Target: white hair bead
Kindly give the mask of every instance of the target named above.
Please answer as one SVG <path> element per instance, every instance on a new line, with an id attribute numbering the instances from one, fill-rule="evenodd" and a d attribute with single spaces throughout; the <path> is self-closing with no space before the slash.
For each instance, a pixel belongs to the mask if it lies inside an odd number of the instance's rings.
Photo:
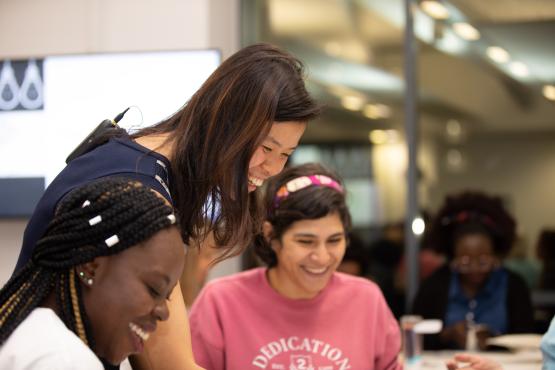
<path id="1" fill-rule="evenodd" d="M 176 222 L 176 218 L 174 214 L 171 214 L 167 216 L 167 217 L 171 223 L 171 224 L 175 224 Z"/>
<path id="2" fill-rule="evenodd" d="M 91 203 L 89 200 L 85 200 L 83 204 L 82 203 L 82 208 L 89 206 Z"/>
<path id="3" fill-rule="evenodd" d="M 105 242 L 108 247 L 111 247 L 119 243 L 119 239 L 117 235 L 114 235 L 105 240 Z"/>
<path id="4" fill-rule="evenodd" d="M 93 226 L 101 222 L 102 220 L 102 219 L 101 215 L 98 215 L 94 217 L 89 220 L 89 224 L 92 226 Z"/>

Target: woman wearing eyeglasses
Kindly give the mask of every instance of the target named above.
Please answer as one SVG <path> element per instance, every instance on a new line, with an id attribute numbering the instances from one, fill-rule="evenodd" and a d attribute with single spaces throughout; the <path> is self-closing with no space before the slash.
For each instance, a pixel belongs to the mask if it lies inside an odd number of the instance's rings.
<path id="1" fill-rule="evenodd" d="M 504 207 L 500 198 L 477 192 L 466 192 L 448 197 L 432 224 L 430 237 L 434 247 L 447 256 L 448 263 L 423 282 L 415 299 L 413 312 L 426 318 L 442 319 L 444 328 L 440 334 L 425 336 L 425 349 L 485 349 L 487 337 L 503 334 L 533 332 L 533 313 L 529 291 L 524 280 L 502 266 L 503 257 L 510 251 L 515 237 L 516 222 Z"/>
<path id="2" fill-rule="evenodd" d="M 264 201 L 266 216 L 262 234 L 258 237 L 255 248 L 257 254 L 268 266 L 247 271 L 217 280 L 206 285 L 191 309 L 190 319 L 194 356 L 199 365 L 209 370 L 238 369 L 277 369 L 290 370 L 343 369 L 396 370 L 402 368 L 397 359 L 400 347 L 400 334 L 398 325 L 377 285 L 366 279 L 335 272 L 345 252 L 350 222 L 343 186 L 338 177 L 318 165 L 308 164 L 288 169 L 269 182 Z"/>

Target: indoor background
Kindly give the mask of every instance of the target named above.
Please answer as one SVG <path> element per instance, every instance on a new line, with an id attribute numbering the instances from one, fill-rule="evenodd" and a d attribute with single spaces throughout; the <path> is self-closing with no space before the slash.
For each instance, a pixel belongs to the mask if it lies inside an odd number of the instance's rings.
<path id="1" fill-rule="evenodd" d="M 319 160 L 340 171 L 347 181 L 356 230 L 368 248 L 373 241 L 383 236 L 385 226 L 404 221 L 406 210 L 407 188 L 407 153 L 404 126 L 404 16 L 402 0 L 163 0 L 155 1 L 105 0 L 0 0 L 0 60 L 38 58 L 55 55 L 150 51 L 218 49 L 223 59 L 244 45 L 260 41 L 272 42 L 294 53 L 307 65 L 309 89 L 326 106 L 322 118 L 311 124 L 293 161 Z M 414 18 L 417 43 L 418 118 L 418 199 L 421 212 L 433 215 L 447 194 L 467 189 L 475 189 L 501 196 L 517 220 L 519 239 L 512 258 L 529 267 L 531 287 L 539 267 L 535 247 L 539 233 L 546 228 L 555 229 L 555 201 L 552 188 L 555 183 L 555 32 L 555 2 L 551 0 L 450 0 L 418 2 Z M 10 275 L 18 253 L 26 218 L 11 217 L 0 219 L 0 283 L 4 283 Z M 242 269 L 241 259 L 235 259 L 218 266 L 210 275 L 219 276 Z M 535 291 L 536 305 L 555 305 L 554 295 Z M 76 121 L 95 125 L 112 111 L 97 116 L 84 113 Z M 9 140 L 10 133 L 3 131 L 1 140 Z"/>

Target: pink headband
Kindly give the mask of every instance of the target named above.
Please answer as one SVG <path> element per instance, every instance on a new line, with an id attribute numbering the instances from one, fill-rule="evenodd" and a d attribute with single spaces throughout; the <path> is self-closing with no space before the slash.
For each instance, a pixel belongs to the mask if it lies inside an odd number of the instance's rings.
<path id="1" fill-rule="evenodd" d="M 282 200 L 288 197 L 290 194 L 298 191 L 313 185 L 316 186 L 324 186 L 332 188 L 343 194 L 344 192 L 343 187 L 336 181 L 328 176 L 316 174 L 316 175 L 305 176 L 301 176 L 293 179 L 289 181 L 284 185 L 279 188 L 274 198 L 274 208 L 277 208 Z"/>

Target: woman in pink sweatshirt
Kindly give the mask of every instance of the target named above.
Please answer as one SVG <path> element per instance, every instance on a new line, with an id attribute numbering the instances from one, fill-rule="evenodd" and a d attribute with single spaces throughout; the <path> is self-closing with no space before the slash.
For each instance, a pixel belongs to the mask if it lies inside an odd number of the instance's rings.
<path id="1" fill-rule="evenodd" d="M 250 270 L 211 282 L 202 291 L 191 309 L 190 320 L 194 355 L 198 364 L 209 370 L 281 369 L 286 370 L 363 370 L 368 369 L 385 370 L 402 368 L 397 359 L 400 348 L 400 330 L 378 287 L 368 280 L 335 272 L 348 246 L 346 236 L 351 224 L 350 215 L 346 205 L 344 187 L 337 176 L 319 165 L 308 164 L 288 169 L 269 182 L 264 202 L 267 216 L 261 235 L 256 239 L 255 252 L 269 267 Z"/>

